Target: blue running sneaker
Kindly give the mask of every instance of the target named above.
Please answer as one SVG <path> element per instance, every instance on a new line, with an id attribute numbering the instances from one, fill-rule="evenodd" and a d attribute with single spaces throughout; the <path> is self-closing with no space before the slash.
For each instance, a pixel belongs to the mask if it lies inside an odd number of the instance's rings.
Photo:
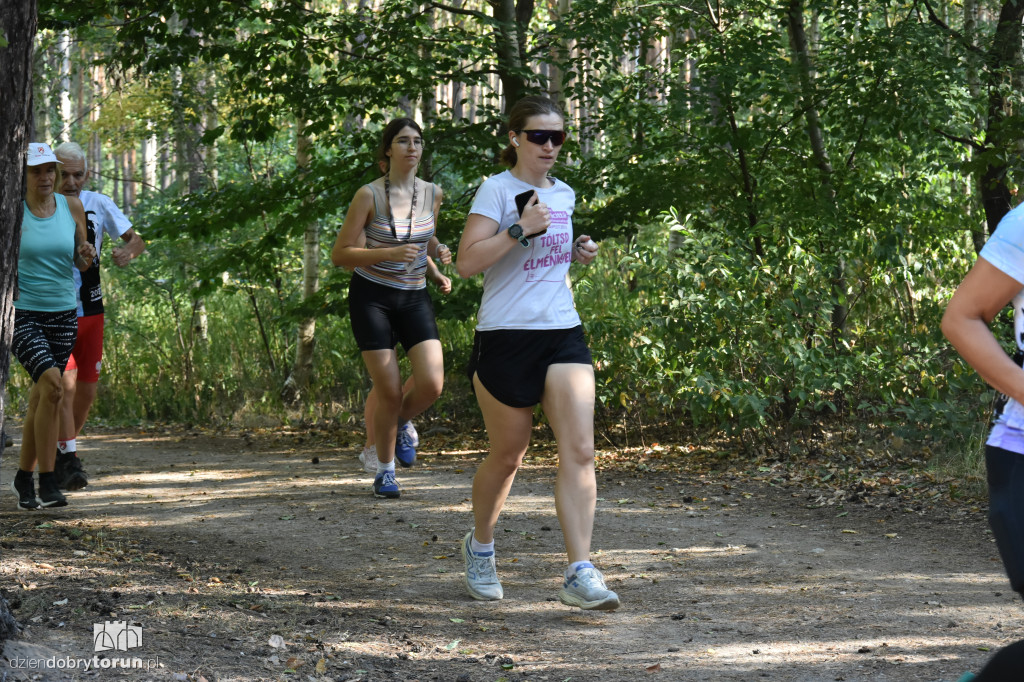
<path id="1" fill-rule="evenodd" d="M 375 497 L 392 499 L 400 497 L 400 491 L 393 471 L 384 471 L 376 475 L 373 484 L 373 493 Z"/>
<path id="2" fill-rule="evenodd" d="M 406 467 L 411 467 L 414 463 L 416 459 L 416 452 L 415 448 L 418 443 L 418 436 L 411 422 L 405 422 L 398 431 L 395 448 L 395 457 L 401 466 Z"/>
<path id="3" fill-rule="evenodd" d="M 559 594 L 560 601 L 564 604 L 587 610 L 616 610 L 620 604 L 618 596 L 615 592 L 608 589 L 601 572 L 591 565 L 582 565 L 577 569 L 576 573 L 564 580 L 563 587 Z"/>

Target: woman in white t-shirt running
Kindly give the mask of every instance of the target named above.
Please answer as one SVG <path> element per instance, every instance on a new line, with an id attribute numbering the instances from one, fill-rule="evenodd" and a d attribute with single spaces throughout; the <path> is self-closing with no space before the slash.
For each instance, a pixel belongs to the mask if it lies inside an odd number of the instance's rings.
<path id="1" fill-rule="evenodd" d="M 1024 204 L 1004 216 L 948 305 L 942 321 L 942 331 L 969 365 L 1006 397 L 986 442 L 986 464 L 989 495 L 989 520 L 1003 564 L 1014 590 L 1024 596 L 1024 370 L 1020 367 L 1024 354 Z M 965 674 L 962 681 L 988 682 L 1024 679 L 1024 640 L 1006 647 L 993 656 L 981 673 L 976 676 Z M 1001 310 L 1012 303 L 1014 315 L 1014 339 L 1017 352 L 1013 358 L 1007 355 L 989 327 L 990 323 Z"/>
<path id="2" fill-rule="evenodd" d="M 595 380 L 591 356 L 566 278 L 572 260 L 589 265 L 599 249 L 587 234 L 574 238 L 571 221 L 576 193 L 563 182 L 549 176 L 565 140 L 564 119 L 556 104 L 543 97 L 527 97 L 514 104 L 509 113 L 508 143 L 501 158 L 511 169 L 486 179 L 476 194 L 458 249 L 457 268 L 462 278 L 484 273 L 484 284 L 469 372 L 490 440 L 490 451 L 475 475 L 472 496 L 475 527 L 464 537 L 465 583 L 471 596 L 481 601 L 504 598 L 494 561 L 494 527 L 531 439 L 534 405 L 541 403 L 557 441 L 559 461 L 554 504 L 563 532 L 569 561 L 559 598 L 565 604 L 586 609 L 612 610 L 620 606 L 617 594 L 607 588 L 603 576 L 589 560 L 596 502 L 596 480 L 594 462 L 594 427 Z M 525 198 L 524 210 L 517 209 L 517 195 Z"/>

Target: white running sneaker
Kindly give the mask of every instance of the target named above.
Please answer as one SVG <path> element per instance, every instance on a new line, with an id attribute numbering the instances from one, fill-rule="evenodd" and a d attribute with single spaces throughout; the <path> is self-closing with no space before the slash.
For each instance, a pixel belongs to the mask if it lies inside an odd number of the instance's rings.
<path id="1" fill-rule="evenodd" d="M 475 531 L 471 530 L 465 537 L 462 546 L 462 552 L 465 562 L 465 583 L 468 591 L 474 599 L 485 601 L 501 600 L 503 596 L 503 589 L 497 577 L 494 555 L 494 551 L 483 554 L 474 553 L 471 549 L 471 540 Z"/>
<path id="2" fill-rule="evenodd" d="M 363 467 L 366 472 L 376 476 L 378 460 L 375 445 L 364 447 L 358 458 Z"/>
<path id="3" fill-rule="evenodd" d="M 420 441 L 417 430 L 412 422 L 409 420 L 403 428 L 407 427 L 408 431 L 407 431 L 409 438 L 411 446 L 415 448 L 419 447 Z"/>
<path id="4" fill-rule="evenodd" d="M 587 564 L 578 568 L 575 574 L 565 580 L 562 588 L 559 593 L 559 599 L 564 604 L 587 610 L 616 610 L 620 604 L 618 596 L 615 592 L 608 589 L 602 573 L 592 565 Z"/>

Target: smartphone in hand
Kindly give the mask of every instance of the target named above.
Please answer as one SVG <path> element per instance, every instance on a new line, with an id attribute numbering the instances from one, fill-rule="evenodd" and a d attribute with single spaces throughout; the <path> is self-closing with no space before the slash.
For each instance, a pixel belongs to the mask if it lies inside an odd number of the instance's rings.
<path id="1" fill-rule="evenodd" d="M 521 217 L 527 205 L 534 193 L 534 190 L 528 190 L 515 196 L 515 200 L 519 216 Z M 547 228 L 542 231 L 529 236 L 532 238 L 543 235 L 547 232 Z"/>

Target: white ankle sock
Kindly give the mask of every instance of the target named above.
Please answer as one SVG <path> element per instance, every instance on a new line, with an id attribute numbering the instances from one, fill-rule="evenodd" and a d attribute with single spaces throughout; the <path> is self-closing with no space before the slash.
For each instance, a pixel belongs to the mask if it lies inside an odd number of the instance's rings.
<path id="1" fill-rule="evenodd" d="M 490 543 L 481 543 L 476 540 L 475 535 L 471 536 L 470 549 L 475 554 L 485 554 L 494 552 L 494 543 L 493 539 Z"/>

